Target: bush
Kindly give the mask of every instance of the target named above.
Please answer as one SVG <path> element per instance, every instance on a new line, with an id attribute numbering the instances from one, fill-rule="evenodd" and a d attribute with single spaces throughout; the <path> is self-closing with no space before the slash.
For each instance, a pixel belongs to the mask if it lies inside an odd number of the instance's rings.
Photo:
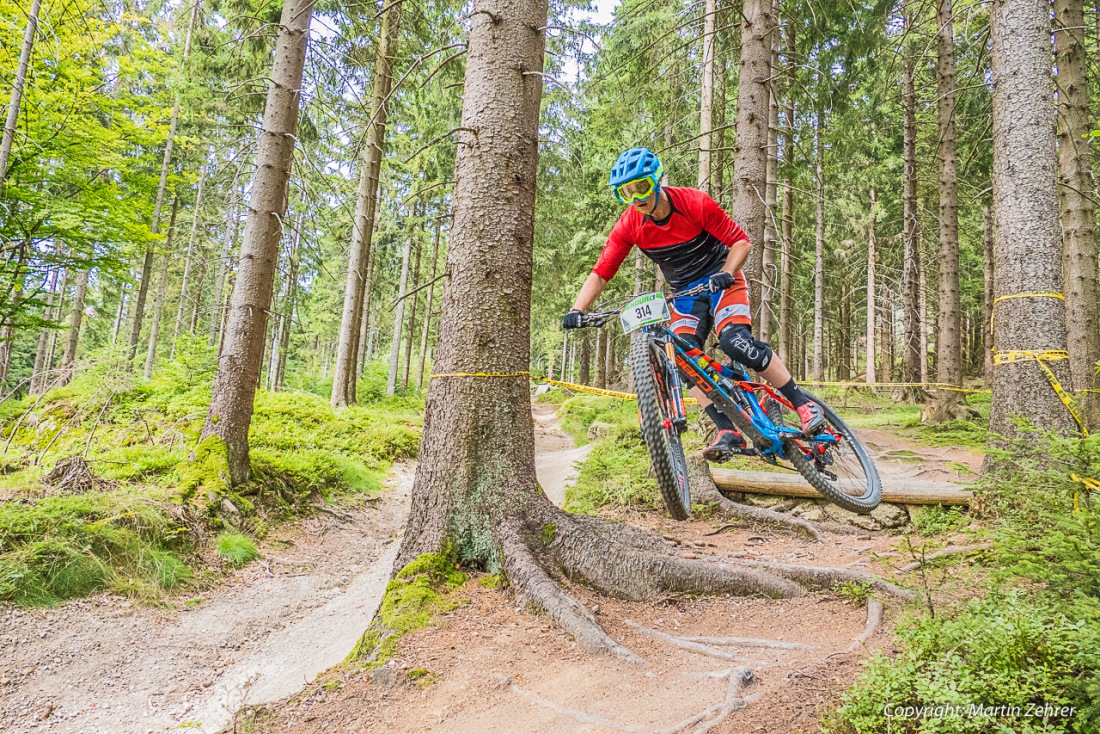
<path id="1" fill-rule="evenodd" d="M 226 532 L 219 535 L 215 542 L 217 554 L 233 566 L 242 566 L 260 557 L 260 553 L 252 539 L 240 533 Z"/>
<path id="2" fill-rule="evenodd" d="M 877 651 L 839 709 L 825 721 L 824 731 L 835 734 L 877 732 L 959 734 L 994 732 L 1096 732 L 1100 723 L 1100 628 L 1071 619 L 1047 602 L 1013 593 L 965 603 L 950 617 L 916 617 L 902 621 L 896 628 L 896 658 Z M 1035 717 L 1026 714 L 1028 704 L 1077 707 L 1072 716 Z M 1020 706 L 1020 711 L 993 712 L 989 715 L 976 715 L 971 706 L 994 707 L 1005 705 Z M 907 707 L 926 713 L 904 720 L 896 712 Z"/>

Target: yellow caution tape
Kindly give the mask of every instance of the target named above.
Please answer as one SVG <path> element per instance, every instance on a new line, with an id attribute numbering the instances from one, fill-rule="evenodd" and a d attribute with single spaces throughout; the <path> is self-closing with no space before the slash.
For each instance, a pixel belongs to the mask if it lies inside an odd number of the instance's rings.
<path id="1" fill-rule="evenodd" d="M 430 378 L 456 377 L 469 378 L 482 378 L 531 376 L 529 372 L 523 371 L 524 372 L 500 373 L 488 373 L 484 372 L 464 373 L 459 372 L 453 373 L 439 373 L 431 374 Z"/>
<path id="2" fill-rule="evenodd" d="M 1086 489 L 1091 492 L 1100 492 L 1100 481 L 1086 477 L 1081 477 L 1076 474 L 1071 474 L 1071 479 L 1076 482 L 1080 483 L 1085 486 Z"/>
<path id="3" fill-rule="evenodd" d="M 1047 366 L 1046 362 L 1069 359 L 1069 353 L 1064 350 L 1008 350 L 1002 351 L 994 350 L 993 361 L 995 366 L 1024 361 L 1033 361 L 1037 363 L 1044 374 L 1055 393 L 1063 403 L 1078 426 L 1083 436 L 1088 437 L 1089 433 L 1083 421 L 1073 405 L 1072 398 L 1069 393 L 1065 390 L 1051 369 Z"/>
<path id="4" fill-rule="evenodd" d="M 538 377 L 532 376 L 533 380 L 557 386 L 574 391 L 600 396 L 620 399 L 625 400 L 636 400 L 636 394 L 598 388 L 572 383 L 555 380 L 543 377 Z"/>
<path id="5" fill-rule="evenodd" d="M 839 382 L 799 380 L 799 384 L 807 385 L 833 387 L 880 388 L 884 389 L 908 387 L 916 387 L 933 390 L 941 390 L 968 393 L 991 393 L 990 389 L 976 388 L 967 388 L 941 383 L 927 383 L 915 382 L 895 383 Z"/>
<path id="6" fill-rule="evenodd" d="M 1024 293 L 1003 295 L 994 299 L 993 304 L 994 308 L 1000 302 L 1013 299 L 1030 298 L 1052 298 L 1065 301 L 1065 294 L 1054 292 L 1044 292 L 1042 293 Z M 995 308 L 991 315 L 990 334 L 994 334 L 994 328 Z"/>

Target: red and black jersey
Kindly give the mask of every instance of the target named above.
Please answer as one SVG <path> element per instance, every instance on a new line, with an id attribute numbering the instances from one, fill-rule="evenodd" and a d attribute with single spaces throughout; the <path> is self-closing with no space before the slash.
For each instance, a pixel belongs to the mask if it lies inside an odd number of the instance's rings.
<path id="1" fill-rule="evenodd" d="M 726 260 L 730 246 L 749 237 L 706 192 L 691 188 L 665 187 L 672 210 L 667 218 L 659 222 L 639 212 L 632 206 L 625 210 L 613 228 L 593 271 L 607 282 L 613 278 L 633 246 L 637 245 L 646 256 L 657 263 L 672 288 L 678 290 L 695 281 L 719 271 Z"/>

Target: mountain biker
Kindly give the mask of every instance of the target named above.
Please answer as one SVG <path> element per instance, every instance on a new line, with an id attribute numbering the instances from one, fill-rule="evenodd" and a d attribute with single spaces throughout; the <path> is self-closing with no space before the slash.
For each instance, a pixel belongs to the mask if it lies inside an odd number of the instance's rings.
<path id="1" fill-rule="evenodd" d="M 663 168 L 657 155 L 641 146 L 623 152 L 612 167 L 608 181 L 619 203 L 630 204 L 615 224 L 594 267 L 579 292 L 570 311 L 563 318 L 563 329 L 580 328 L 584 312 L 594 303 L 635 245 L 660 268 L 672 291 L 679 291 L 706 283 L 708 292 L 697 296 L 676 298 L 672 305 L 671 330 L 701 350 L 706 336 L 713 326 L 722 349 L 730 358 L 756 371 L 790 402 L 800 417 L 804 434 L 813 433 L 826 422 L 822 409 L 799 389 L 785 365 L 767 344 L 752 336 L 747 282 L 741 269 L 752 247 L 747 235 L 707 193 L 694 188 L 662 186 Z M 716 439 L 703 453 L 709 461 L 725 461 L 747 444 L 732 422 L 695 387 L 691 390 L 718 429 Z"/>

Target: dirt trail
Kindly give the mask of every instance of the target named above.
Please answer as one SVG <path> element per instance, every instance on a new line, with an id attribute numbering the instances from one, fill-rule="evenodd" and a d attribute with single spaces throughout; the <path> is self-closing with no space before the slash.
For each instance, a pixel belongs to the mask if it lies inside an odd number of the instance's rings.
<path id="1" fill-rule="evenodd" d="M 100 595 L 52 609 L 0 608 L 0 732 L 159 733 L 189 722 L 197 731 L 215 732 L 228 725 L 240 704 L 275 700 L 289 695 L 345 657 L 369 622 L 384 591 L 407 510 L 413 467 L 406 463 L 395 468 L 382 499 L 371 505 L 305 519 L 279 530 L 266 542 L 265 559 L 233 575 L 227 582 L 192 599 L 177 598 L 174 610 L 144 607 L 109 595 Z"/>
<path id="2" fill-rule="evenodd" d="M 531 406 L 535 423 L 536 472 L 539 483 L 551 501 L 559 507 L 565 503 L 565 490 L 579 474 L 579 464 L 585 460 L 593 447 L 592 442 L 576 448 L 572 438 L 559 428 L 556 421 L 556 408 L 552 405 L 535 403 Z"/>
<path id="3" fill-rule="evenodd" d="M 868 616 L 866 605 L 848 603 L 833 593 L 815 593 L 788 600 L 670 597 L 656 602 L 636 603 L 613 599 L 571 585 L 568 589 L 594 613 L 610 635 L 646 660 L 642 666 L 584 652 L 556 626 L 517 607 L 508 591 L 486 589 L 470 583 L 461 592 L 470 602 L 403 640 L 400 657 L 375 674 L 337 671 L 275 710 L 260 711 L 253 723 L 256 731 L 328 734 L 335 732 L 444 732 L 455 734 L 494 732 L 691 732 L 815 732 L 820 711 L 854 680 L 860 659 L 887 639 L 881 626 L 865 643 L 854 644 L 864 631 Z M 663 514 L 627 511 L 618 518 L 664 535 L 687 557 L 714 558 L 744 557 L 819 566 L 848 566 L 893 575 L 875 556 L 890 552 L 897 539 L 882 535 L 829 535 L 826 543 L 812 543 L 788 535 L 750 529 L 734 529 L 711 536 L 717 525 L 707 520 L 672 521 Z M 567 474 L 573 458 L 570 440 L 553 425 L 552 409 L 535 407 L 540 481 L 555 472 Z M 703 653 L 682 649 L 652 631 L 670 636 L 759 638 L 789 644 L 773 648 L 713 644 Z M 740 689 L 729 717 L 709 728 L 708 722 L 731 693 L 730 672 L 745 665 L 756 680 Z M 887 600 L 887 618 L 894 607 Z"/>

